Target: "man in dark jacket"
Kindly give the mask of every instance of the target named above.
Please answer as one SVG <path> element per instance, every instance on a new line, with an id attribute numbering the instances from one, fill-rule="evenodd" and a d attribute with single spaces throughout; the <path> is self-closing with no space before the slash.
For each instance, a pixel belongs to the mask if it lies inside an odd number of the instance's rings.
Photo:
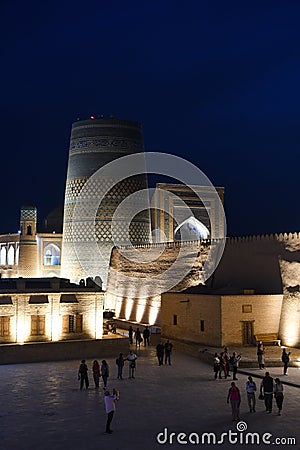
<path id="1" fill-rule="evenodd" d="M 149 326 L 146 326 L 143 332 L 144 346 L 148 345 L 149 347 L 150 343 L 150 331 L 148 327 Z"/>
<path id="2" fill-rule="evenodd" d="M 156 351 L 159 365 L 163 365 L 164 350 L 164 346 L 162 342 L 160 342 L 156 347 Z"/>
<path id="3" fill-rule="evenodd" d="M 164 346 L 165 356 L 165 364 L 167 364 L 171 365 L 171 357 L 173 345 L 168 339 Z"/>
<path id="4" fill-rule="evenodd" d="M 273 379 L 267 371 L 261 382 L 260 389 L 260 395 L 264 395 L 264 399 L 267 413 L 271 413 L 272 411 L 273 390 Z"/>
<path id="5" fill-rule="evenodd" d="M 84 389 L 83 388 L 84 382 L 87 390 L 89 386 L 88 372 L 88 368 L 85 360 L 82 360 L 79 368 L 78 375 L 78 376 L 80 380 L 80 390 Z"/>
<path id="6" fill-rule="evenodd" d="M 287 376 L 287 371 L 290 358 L 290 356 L 289 358 L 291 352 L 287 352 L 286 348 L 283 348 L 282 354 L 281 358 L 284 365 L 284 375 Z"/>

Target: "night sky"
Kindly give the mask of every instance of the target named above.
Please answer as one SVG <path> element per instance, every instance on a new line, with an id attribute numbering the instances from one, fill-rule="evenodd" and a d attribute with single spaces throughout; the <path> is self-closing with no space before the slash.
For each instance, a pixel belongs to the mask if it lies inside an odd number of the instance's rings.
<path id="1" fill-rule="evenodd" d="M 0 120 L 1 142 L 1 202 L 0 233 L 15 232 L 19 229 L 19 211 L 22 204 L 36 204 L 40 218 L 63 203 L 71 123 L 78 117 L 87 118 L 92 114 L 141 121 L 146 150 L 162 151 L 184 157 L 199 167 L 215 185 L 225 187 L 225 206 L 229 235 L 259 234 L 286 231 L 300 231 L 299 182 L 300 158 L 300 50 L 300 1 L 180 1 L 171 0 L 133 1 L 28 1 L 0 0 L 1 93 Z"/>

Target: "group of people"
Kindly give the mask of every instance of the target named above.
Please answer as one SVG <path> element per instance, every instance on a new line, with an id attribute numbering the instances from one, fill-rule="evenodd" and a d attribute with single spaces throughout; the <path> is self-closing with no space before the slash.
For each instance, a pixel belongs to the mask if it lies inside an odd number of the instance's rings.
<path id="1" fill-rule="evenodd" d="M 284 397 L 283 392 L 283 385 L 279 378 L 275 378 L 275 380 L 271 377 L 269 372 L 267 372 L 262 380 L 260 390 L 260 398 L 264 400 L 267 413 L 271 413 L 273 404 L 273 395 L 275 398 L 278 409 L 278 415 L 281 415 L 282 406 Z"/>
<path id="2" fill-rule="evenodd" d="M 168 339 L 164 344 L 161 340 L 158 345 L 157 343 L 156 349 L 156 353 L 158 361 L 159 366 L 163 365 L 163 363 L 170 365 L 171 365 L 171 358 L 173 347 L 173 345 Z"/>
<path id="3" fill-rule="evenodd" d="M 230 355 L 227 346 L 219 353 L 215 353 L 213 362 L 214 378 L 222 378 L 222 373 L 226 379 L 232 375 L 230 373 L 232 370 L 233 380 L 227 394 L 227 403 L 231 403 L 232 421 L 240 421 L 240 413 L 241 395 L 240 390 L 236 384 L 238 367 L 241 355 L 234 352 Z M 107 414 L 106 433 L 113 433 L 110 427 L 116 408 L 116 403 L 119 399 L 119 392 L 113 388 L 112 395 L 108 390 L 107 385 L 109 374 L 109 367 L 106 360 L 102 360 L 101 366 L 97 360 L 93 360 L 92 370 L 95 387 L 99 388 L 100 377 L 103 381 L 105 410 Z M 284 397 L 283 390 L 283 384 L 278 377 L 273 379 L 267 371 L 260 384 L 259 395 L 258 399 L 264 400 L 267 413 L 272 413 L 273 403 L 273 397 L 275 399 L 278 410 L 278 415 L 281 415 Z M 117 368 L 117 379 L 123 380 L 123 369 L 126 361 L 128 361 L 129 373 L 129 378 L 135 378 L 135 373 L 137 356 L 131 349 L 126 358 L 121 352 L 115 361 Z M 168 339 L 164 344 L 161 340 L 156 347 L 156 353 L 159 365 L 167 364 L 171 365 L 171 358 L 173 345 Z M 249 375 L 245 387 L 250 414 L 256 412 L 256 397 L 257 387 L 252 377 Z M 82 390 L 85 384 L 87 390 L 89 386 L 88 368 L 85 360 L 82 360 L 78 371 L 78 378 L 80 381 L 80 390 Z M 257 352 L 259 368 L 264 368 L 264 350 L 262 342 L 258 343 Z M 284 366 L 284 375 L 287 375 L 290 352 L 283 348 L 281 359 Z M 139 342 L 138 336 L 140 332 L 138 328 L 135 333 L 136 342 Z M 146 328 L 146 339 L 150 336 L 150 331 L 148 337 Z M 144 338 L 145 344 L 149 342 Z"/>
<path id="4" fill-rule="evenodd" d="M 278 410 L 278 415 L 281 415 L 284 396 L 283 391 L 283 384 L 278 377 L 274 379 L 271 377 L 269 372 L 267 371 L 261 381 L 260 388 L 259 399 L 263 400 L 268 414 L 272 413 L 273 403 L 273 397 L 275 399 Z M 227 395 L 227 403 L 230 402 L 232 411 L 232 419 L 236 421 L 240 420 L 239 411 L 241 400 L 240 390 L 233 381 Z M 223 352 L 219 355 L 215 352 L 214 364 L 215 379 L 224 372 L 226 379 L 230 371 L 228 368 L 232 363 L 228 358 L 228 354 L 225 347 Z M 257 386 L 250 375 L 246 384 L 247 399 L 250 412 L 251 413 L 256 411 L 256 396 Z M 264 357 L 265 351 L 262 341 L 259 341 L 257 347 L 257 356 L 259 369 L 264 369 L 265 365 Z M 286 348 L 282 348 L 281 360 L 283 364 L 283 375 L 287 376 L 287 372 L 290 359 L 291 352 L 288 352 Z M 233 379 L 237 380 L 235 370 Z"/>
<path id="5" fill-rule="evenodd" d="M 237 380 L 237 374 L 240 358 L 241 360 L 241 355 L 234 352 L 230 355 L 227 347 L 224 347 L 223 351 L 219 354 L 216 352 L 214 356 L 213 363 L 214 378 L 217 379 L 217 378 L 221 379 L 223 374 L 225 379 L 231 376 L 230 372 L 232 370 L 233 380 Z"/>
<path id="6" fill-rule="evenodd" d="M 102 360 L 101 366 L 97 360 L 93 360 L 92 371 L 95 387 L 98 390 L 101 377 L 103 381 L 104 397 L 105 410 L 107 415 L 107 417 L 105 433 L 112 434 L 111 424 L 116 407 L 116 403 L 119 399 L 119 391 L 114 388 L 111 394 L 107 386 L 109 375 L 110 373 L 109 366 L 106 360 Z M 126 358 L 121 352 L 116 359 L 117 373 L 117 379 L 123 380 L 123 369 L 126 361 L 128 361 L 129 373 L 129 378 L 135 378 L 135 374 L 137 355 L 131 350 Z M 82 359 L 78 371 L 78 380 L 80 380 L 80 390 L 82 390 L 84 386 L 87 390 L 89 386 L 88 368 L 86 360 Z"/>
<path id="7" fill-rule="evenodd" d="M 99 388 L 100 380 L 102 377 L 103 385 L 103 389 L 106 390 L 107 388 L 108 379 L 110 374 L 110 369 L 108 364 L 106 360 L 102 360 L 101 366 L 97 360 L 94 360 L 92 366 L 92 373 L 95 386 L 96 390 Z M 135 378 L 135 374 L 136 366 L 137 355 L 131 350 L 126 358 L 121 352 L 116 359 L 117 373 L 117 379 L 123 380 L 123 369 L 126 361 L 128 361 L 129 373 L 129 378 Z M 84 386 L 87 390 L 89 387 L 88 366 L 87 368 L 86 360 L 82 360 L 79 367 L 78 372 L 78 380 L 80 380 L 80 390 L 82 390 Z"/>
<path id="8" fill-rule="evenodd" d="M 259 399 L 264 400 L 267 413 L 272 413 L 273 401 L 274 396 L 278 410 L 279 417 L 281 414 L 284 396 L 283 393 L 283 384 L 279 378 L 275 378 L 275 380 L 271 377 L 269 372 L 267 372 L 261 381 Z M 239 388 L 236 386 L 235 382 L 232 382 L 227 395 L 227 403 L 230 402 L 232 411 L 232 421 L 240 421 L 240 412 L 241 396 Z M 248 380 L 246 383 L 246 387 L 247 399 L 250 413 L 256 412 L 256 395 L 257 387 L 251 376 L 248 376 Z"/>
<path id="9" fill-rule="evenodd" d="M 265 365 L 264 357 L 265 353 L 265 349 L 262 341 L 259 341 L 257 345 L 257 353 L 258 363 L 259 369 L 264 369 Z M 290 356 L 291 352 L 288 352 L 286 348 L 284 347 L 283 347 L 281 356 L 281 360 L 283 364 L 283 375 L 287 377 L 288 365 L 289 367 Z"/>
<path id="10" fill-rule="evenodd" d="M 150 331 L 148 326 L 146 326 L 142 333 L 139 327 L 134 331 L 132 326 L 130 324 L 128 331 L 129 341 L 131 345 L 132 345 L 135 340 L 135 345 L 140 348 L 141 343 L 144 342 L 144 346 L 150 345 Z"/>
<path id="11" fill-rule="evenodd" d="M 96 389 L 100 387 L 99 386 L 100 379 L 102 376 L 103 384 L 103 389 L 106 389 L 107 385 L 107 381 L 109 376 L 109 368 L 108 364 L 106 360 L 102 360 L 101 366 L 97 360 L 93 361 L 92 369 L 93 377 Z M 80 380 L 80 390 L 82 390 L 85 384 L 85 388 L 88 389 L 89 387 L 88 366 L 87 368 L 86 360 L 82 360 L 78 370 L 78 380 Z"/>

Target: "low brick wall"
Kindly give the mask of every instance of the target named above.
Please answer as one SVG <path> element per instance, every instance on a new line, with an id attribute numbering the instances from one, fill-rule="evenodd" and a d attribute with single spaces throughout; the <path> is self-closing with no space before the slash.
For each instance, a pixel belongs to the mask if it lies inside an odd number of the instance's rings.
<path id="1" fill-rule="evenodd" d="M 193 357 L 200 359 L 200 360 L 213 366 L 214 353 L 222 351 L 222 348 L 205 346 L 196 342 L 173 338 L 163 335 L 162 340 L 164 341 L 169 338 L 173 344 L 175 352 L 177 350 Z M 239 369 L 250 368 L 256 368 L 258 367 L 256 351 L 256 347 L 240 347 L 232 349 L 238 353 L 242 353 L 242 357 L 239 363 Z M 268 350 L 268 354 L 265 357 L 265 367 L 282 367 L 283 365 L 281 361 L 281 347 L 273 346 Z M 292 348 L 292 357 L 289 364 L 290 367 L 300 367 L 300 349 Z"/>
<path id="2" fill-rule="evenodd" d="M 0 365 L 9 364 L 26 363 L 52 361 L 91 359 L 102 359 L 117 356 L 121 352 L 127 354 L 129 351 L 129 346 L 128 339 L 120 337 L 121 338 L 106 338 L 102 340 L 78 340 L 54 342 L 28 343 L 22 345 L 16 344 L 8 344 L 0 345 Z"/>

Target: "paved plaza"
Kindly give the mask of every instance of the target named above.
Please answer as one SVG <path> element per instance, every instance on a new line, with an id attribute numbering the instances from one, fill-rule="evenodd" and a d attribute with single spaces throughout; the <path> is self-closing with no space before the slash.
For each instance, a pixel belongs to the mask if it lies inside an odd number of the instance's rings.
<path id="1" fill-rule="evenodd" d="M 236 423 L 232 422 L 230 406 L 226 402 L 230 379 L 214 380 L 211 366 L 195 358 L 185 355 L 174 350 L 172 365 L 158 366 L 154 347 L 137 350 L 138 358 L 135 380 L 128 379 L 128 367 L 127 362 L 124 369 L 125 380 L 117 380 L 115 358 L 108 359 L 111 375 L 109 379 L 109 388 L 115 387 L 120 390 L 120 398 L 112 425 L 113 435 L 104 434 L 106 418 L 104 409 L 102 385 L 99 391 L 95 389 L 91 374 L 92 359 L 87 360 L 90 378 L 90 389 L 80 391 L 77 376 L 79 361 L 54 362 L 44 363 L 8 365 L 0 366 L 1 392 L 1 450 L 45 450 L 82 449 L 87 450 L 106 449 L 113 450 L 170 448 L 213 448 L 217 446 L 224 448 L 259 448 L 253 444 L 233 444 L 227 441 L 228 431 L 237 432 Z M 256 383 L 261 383 L 259 378 L 264 372 L 254 368 L 238 374 L 237 384 L 242 391 L 241 420 L 246 423 L 240 427 L 247 427 L 247 431 L 240 430 L 237 435 L 239 439 L 244 439 L 247 432 L 256 433 L 260 438 L 260 447 L 267 447 L 261 440 L 264 433 L 271 433 L 265 438 L 272 443 L 278 438 L 283 438 L 277 447 L 282 448 L 291 447 L 300 449 L 299 410 L 300 388 L 292 386 L 285 385 L 285 396 L 282 416 L 278 417 L 275 402 L 272 415 L 266 414 L 263 401 L 257 400 L 257 412 L 249 414 L 245 391 L 245 385 L 248 372 L 254 374 Z M 202 433 L 214 433 L 218 441 L 223 433 L 227 433 L 222 444 L 201 444 Z M 300 370 L 296 368 L 289 368 L 289 376 L 281 379 L 300 385 Z M 190 438 L 192 442 L 196 442 L 196 433 L 200 440 L 199 444 L 177 442 L 178 433 L 186 433 L 187 437 L 180 435 L 179 442 Z M 270 367 L 271 376 L 279 376 L 283 373 L 281 367 Z M 297 440 L 296 445 L 288 445 L 285 439 L 292 437 Z M 161 445 L 157 441 L 156 436 L 163 431 L 167 428 L 167 433 L 160 435 Z M 95 359 L 102 360 L 101 355 L 95 355 Z M 170 433 L 176 434 L 170 437 Z"/>

